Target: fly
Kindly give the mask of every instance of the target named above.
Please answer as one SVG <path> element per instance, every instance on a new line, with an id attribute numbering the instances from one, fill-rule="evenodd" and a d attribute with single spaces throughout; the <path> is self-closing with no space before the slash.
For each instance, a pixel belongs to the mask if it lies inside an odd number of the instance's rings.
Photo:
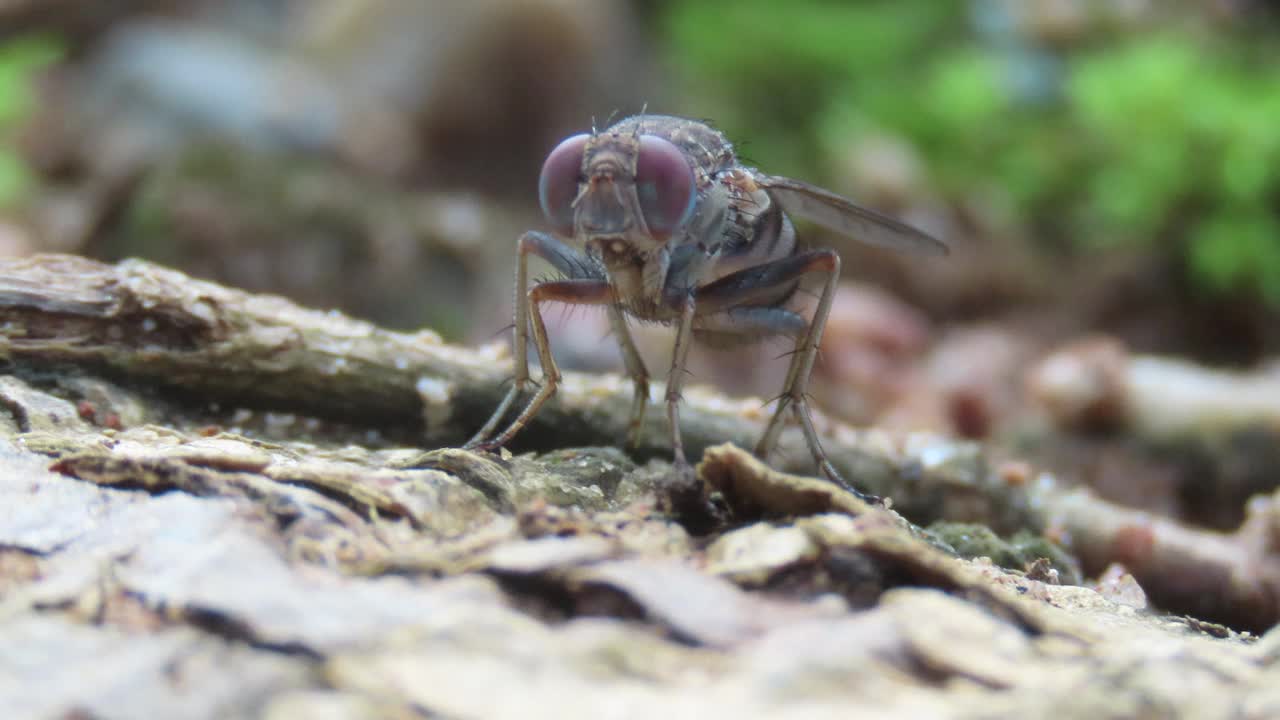
<path id="1" fill-rule="evenodd" d="M 775 410 L 754 452 L 765 459 L 775 446 L 788 411 L 792 413 L 821 472 L 830 480 L 851 489 L 828 460 L 811 421 L 806 390 L 840 273 L 841 259 L 833 249 L 806 249 L 798 243 L 790 215 L 870 244 L 922 254 L 946 255 L 948 246 L 920 230 L 865 208 L 827 190 L 742 165 L 724 135 L 703 122 L 648 114 L 626 118 L 604 130 L 570 136 L 550 152 L 539 175 L 539 204 L 556 235 L 529 230 L 517 240 L 514 383 L 488 421 L 466 445 L 490 450 L 508 443 L 555 393 L 561 376 L 549 346 L 541 305 L 548 302 L 604 306 L 634 387 L 627 442 L 636 445 L 649 401 L 649 374 L 629 332 L 626 317 L 675 325 L 677 331 L 665 398 L 676 472 L 689 472 L 679 427 L 679 403 L 688 348 L 693 337 L 724 345 L 782 335 L 796 341 L 787 376 Z M 526 343 L 531 330 L 544 380 L 529 402 L 500 433 L 494 433 L 531 381 Z M 823 279 L 818 306 L 809 320 L 785 307 L 807 275 Z M 554 267 L 561 278 L 529 285 L 528 256 L 540 256 Z"/>

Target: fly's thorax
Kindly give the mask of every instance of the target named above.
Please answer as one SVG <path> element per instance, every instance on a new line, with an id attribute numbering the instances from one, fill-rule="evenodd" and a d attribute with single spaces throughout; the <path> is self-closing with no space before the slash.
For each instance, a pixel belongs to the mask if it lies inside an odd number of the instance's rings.
<path id="1" fill-rule="evenodd" d="M 687 159 L 694 171 L 699 188 L 704 188 L 710 184 L 712 178 L 725 169 L 737 164 L 736 156 L 732 145 L 725 135 L 707 123 L 680 117 L 646 114 L 626 118 L 609 129 L 622 133 L 634 133 L 658 136 L 674 144 Z"/>
<path id="2" fill-rule="evenodd" d="M 734 204 L 731 190 L 722 183 L 712 182 L 702 192 L 696 209 L 688 224 L 686 237 L 689 242 L 701 244 L 704 248 L 712 248 L 718 245 Z"/>
<path id="3" fill-rule="evenodd" d="M 734 167 L 718 173 L 703 194 L 696 214 L 689 224 L 688 242 L 704 249 L 706 261 L 676 250 L 672 277 L 685 277 L 689 283 L 708 282 L 745 268 L 784 258 L 792 254 L 796 247 L 794 230 L 781 209 L 767 192 L 756 183 L 750 168 Z M 706 267 L 686 269 L 679 267 L 688 262 L 702 262 Z"/>

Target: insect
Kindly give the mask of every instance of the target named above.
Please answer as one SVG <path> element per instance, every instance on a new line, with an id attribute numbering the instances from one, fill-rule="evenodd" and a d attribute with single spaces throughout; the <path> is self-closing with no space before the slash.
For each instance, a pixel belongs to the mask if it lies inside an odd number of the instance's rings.
<path id="1" fill-rule="evenodd" d="M 626 440 L 635 446 L 649 402 L 649 374 L 629 332 L 626 317 L 674 325 L 676 334 L 665 398 L 676 470 L 688 471 L 679 425 L 679 402 L 687 353 L 694 337 L 724 346 L 778 335 L 794 338 L 795 348 L 777 406 L 754 452 L 764 459 L 774 449 L 788 411 L 794 414 L 815 461 L 826 478 L 851 489 L 828 460 L 810 418 L 806 389 L 840 274 L 841 260 L 835 250 L 802 248 L 789 215 L 868 243 L 923 254 L 946 254 L 947 245 L 925 233 L 823 189 L 741 165 L 725 135 L 702 122 L 669 116 L 642 114 L 564 140 L 547 156 L 539 180 L 540 206 L 556 235 L 529 230 L 517 240 L 514 383 L 487 422 L 466 445 L 490 450 L 508 443 L 555 393 L 561 374 L 551 353 L 541 307 L 548 302 L 604 306 L 635 390 Z M 526 405 L 501 433 L 494 432 L 530 383 L 527 344 L 531 330 L 544 381 Z M 806 276 L 821 278 L 823 284 L 817 308 L 809 320 L 786 307 Z M 529 286 L 528 257 L 544 258 L 561 277 Z"/>

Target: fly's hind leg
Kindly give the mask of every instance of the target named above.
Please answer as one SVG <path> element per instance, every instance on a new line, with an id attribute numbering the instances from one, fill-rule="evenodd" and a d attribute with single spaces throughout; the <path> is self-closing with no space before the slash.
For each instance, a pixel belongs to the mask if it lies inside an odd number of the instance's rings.
<path id="1" fill-rule="evenodd" d="M 806 393 L 810 376 L 833 300 L 840 273 L 840 257 L 834 250 L 812 250 L 731 274 L 699 289 L 697 296 L 701 308 L 724 312 L 731 321 L 737 315 L 737 332 L 762 334 L 771 330 L 796 336 L 796 344 L 778 405 L 755 450 L 757 457 L 766 458 L 776 445 L 787 411 L 792 411 L 801 428 L 809 450 L 823 475 L 867 501 L 878 502 L 879 498 L 860 492 L 842 478 L 831 463 L 822 447 L 812 422 Z M 810 273 L 822 273 L 825 279 L 820 301 L 812 319 L 805 327 L 798 315 L 776 308 L 735 307 L 752 302 L 755 297 L 764 297 Z M 732 323 L 722 329 L 734 330 Z"/>
<path id="2" fill-rule="evenodd" d="M 819 303 L 805 333 L 798 339 L 778 406 L 755 451 L 758 457 L 767 457 L 775 445 L 781 428 L 781 419 L 789 406 L 801 428 L 810 452 L 824 476 L 849 490 L 867 502 L 880 503 L 882 498 L 862 492 L 844 480 L 831 463 L 822 447 L 812 422 L 807 393 L 808 385 L 838 283 L 841 263 L 839 256 L 834 250 L 817 251 L 808 272 L 823 272 L 826 277 Z"/>
<path id="3" fill-rule="evenodd" d="M 626 370 L 634 385 L 634 395 L 627 433 L 627 444 L 631 449 L 638 446 L 649 399 L 649 377 L 647 369 L 631 335 L 620 305 L 611 304 L 608 311 L 610 323 L 619 345 Z"/>

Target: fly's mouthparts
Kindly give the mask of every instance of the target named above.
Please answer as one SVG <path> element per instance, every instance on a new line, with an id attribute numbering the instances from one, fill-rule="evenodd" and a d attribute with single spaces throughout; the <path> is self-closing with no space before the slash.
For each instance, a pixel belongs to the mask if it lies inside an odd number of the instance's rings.
<path id="1" fill-rule="evenodd" d="M 597 250 L 600 256 L 606 259 L 615 259 L 624 256 L 632 256 L 637 254 L 633 245 L 620 235 L 609 234 L 593 237 L 591 243 Z"/>
<path id="2" fill-rule="evenodd" d="M 613 181 L 626 175 L 622 167 L 612 162 L 597 162 L 590 167 L 588 173 L 589 178 L 593 185 L 598 182 Z"/>
<path id="3" fill-rule="evenodd" d="M 633 248 L 621 238 L 614 238 L 603 241 L 602 246 L 607 254 L 620 255 L 625 253 L 630 254 Z"/>

